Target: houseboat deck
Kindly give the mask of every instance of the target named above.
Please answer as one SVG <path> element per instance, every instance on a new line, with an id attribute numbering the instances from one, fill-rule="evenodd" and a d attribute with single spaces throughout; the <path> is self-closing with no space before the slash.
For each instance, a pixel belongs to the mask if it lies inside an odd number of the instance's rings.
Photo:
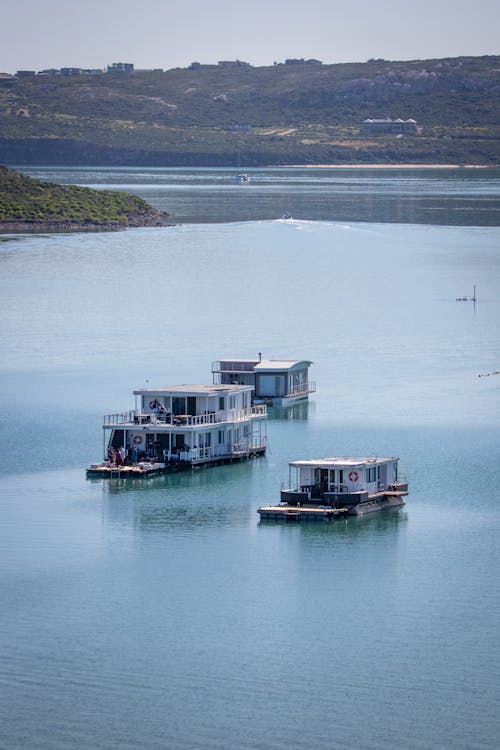
<path id="1" fill-rule="evenodd" d="M 86 472 L 87 478 L 115 478 L 130 479 L 145 478 L 178 471 L 182 471 L 192 468 L 200 468 L 237 462 L 265 455 L 266 445 L 261 445 L 248 450 L 240 450 L 230 454 L 218 456 L 193 458 L 189 460 L 173 459 L 160 463 L 155 462 L 116 466 L 105 463 L 91 465 Z"/>
<path id="2" fill-rule="evenodd" d="M 88 468 L 86 473 L 88 478 L 129 479 L 145 478 L 159 475 L 167 472 L 169 467 L 164 463 L 146 463 L 138 465 L 126 466 L 128 465 L 114 466 L 103 463 L 101 464 L 93 464 Z"/>
<path id="3" fill-rule="evenodd" d="M 262 520 L 299 521 L 325 521 L 336 520 L 350 516 L 358 516 L 377 511 L 401 507 L 405 505 L 404 492 L 385 492 L 370 496 L 369 500 L 361 505 L 346 507 L 334 508 L 327 506 L 294 506 L 283 504 L 272 506 L 266 506 L 256 509 Z"/>
<path id="4" fill-rule="evenodd" d="M 262 520 L 297 521 L 326 521 L 338 519 L 345 516 L 349 513 L 347 508 L 333 508 L 322 506 L 313 506 L 301 507 L 282 505 L 268 506 L 262 507 L 257 510 Z"/>

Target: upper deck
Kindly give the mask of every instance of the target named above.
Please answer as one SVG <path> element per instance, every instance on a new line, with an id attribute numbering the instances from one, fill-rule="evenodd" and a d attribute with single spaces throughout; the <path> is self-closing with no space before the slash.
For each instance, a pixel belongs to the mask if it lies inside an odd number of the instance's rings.
<path id="1" fill-rule="evenodd" d="M 242 409 L 232 409 L 222 410 L 200 414 L 175 414 L 171 412 L 145 413 L 136 409 L 120 413 L 104 415 L 104 427 L 133 427 L 139 425 L 145 426 L 150 425 L 160 428 L 192 428 L 217 424 L 246 422 L 257 419 L 265 419 L 267 415 L 267 405 L 257 405 Z"/>

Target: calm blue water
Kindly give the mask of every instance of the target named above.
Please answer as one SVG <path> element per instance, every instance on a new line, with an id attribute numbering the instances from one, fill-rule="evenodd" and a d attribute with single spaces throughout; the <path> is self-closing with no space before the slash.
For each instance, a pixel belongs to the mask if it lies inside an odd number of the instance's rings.
<path id="1" fill-rule="evenodd" d="M 236 221 L 271 220 L 290 213 L 296 218 L 320 221 L 343 221 L 495 226 L 500 226 L 500 168 L 473 169 L 409 168 L 400 169 L 308 168 L 253 168 L 246 171 L 251 181 L 247 184 L 235 184 L 236 171 L 231 169 L 125 168 L 23 167 L 19 170 L 37 178 L 96 188 L 109 188 L 135 193 L 160 209 L 169 212 L 173 221 L 181 223 L 206 223 Z"/>
<path id="2" fill-rule="evenodd" d="M 240 221 L 242 186 L 224 187 L 235 203 L 221 207 L 216 221 L 117 233 L 4 237 L 0 243 L 0 390 L 4 475 L 0 490 L 0 748 L 136 750 L 140 748 L 379 750 L 490 749 L 497 748 L 499 683 L 500 375 L 485 375 L 499 370 L 500 228 L 495 225 L 500 189 L 496 175 L 470 178 L 467 214 L 478 218 L 467 226 L 452 221 L 464 171 L 457 170 L 455 179 L 430 175 L 414 176 L 413 198 L 405 173 L 400 174 L 402 199 L 391 191 L 377 220 L 317 220 L 316 196 L 326 203 L 331 191 L 329 176 L 312 190 L 284 182 L 268 193 L 266 212 L 277 217 L 298 192 L 305 216 L 289 223 L 260 215 L 261 199 L 247 206 L 250 221 Z M 144 385 L 210 381 L 210 360 L 226 356 L 253 356 L 260 351 L 267 357 L 311 358 L 318 390 L 306 406 L 273 412 L 268 425 L 269 453 L 262 459 L 134 484 L 86 481 L 83 468 L 102 454 L 101 415 L 132 406 L 131 390 Z M 364 453 L 398 455 L 412 492 L 403 510 L 324 525 L 259 524 L 257 506 L 276 500 L 290 460 L 308 456 Z M 186 216 L 204 215 L 213 203 L 191 187 L 193 172 L 180 170 L 183 188 L 155 184 L 159 205 L 173 197 Z M 397 223 L 395 213 L 428 189 L 430 206 L 442 204 L 446 222 Z M 116 172 L 67 171 L 80 184 L 119 184 Z M 158 171 L 136 170 L 134 192 L 146 194 Z M 456 297 L 471 293 L 477 284 L 478 304 L 456 302 Z M 371 192 L 359 174 L 360 192 Z M 51 180 L 62 171 L 46 169 Z M 484 209 L 486 193 L 494 209 Z M 399 173 L 390 173 L 396 189 Z"/>

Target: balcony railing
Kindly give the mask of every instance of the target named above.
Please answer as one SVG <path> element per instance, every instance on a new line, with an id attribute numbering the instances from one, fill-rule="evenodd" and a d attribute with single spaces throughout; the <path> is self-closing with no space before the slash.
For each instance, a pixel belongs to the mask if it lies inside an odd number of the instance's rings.
<path id="1" fill-rule="evenodd" d="M 258 363 L 258 360 L 252 361 L 237 361 L 223 360 L 221 361 L 213 361 L 211 364 L 211 369 L 212 373 L 221 372 L 244 373 L 253 373 L 255 365 Z"/>
<path id="2" fill-rule="evenodd" d="M 123 413 L 119 413 L 104 415 L 103 422 L 105 426 L 129 424 L 134 423 L 134 420 L 137 413 L 134 409 Z"/>
<path id="3" fill-rule="evenodd" d="M 316 390 L 316 383 L 313 381 L 309 381 L 307 382 L 289 386 L 286 396 L 305 395 L 303 394 L 314 393 Z"/>
<path id="4" fill-rule="evenodd" d="M 165 460 L 175 463 L 176 461 L 183 462 L 193 462 L 214 459 L 231 456 L 241 456 L 266 447 L 266 441 L 264 437 L 255 437 L 232 444 L 225 443 L 214 446 L 196 447 L 185 450 L 177 451 L 164 451 L 164 456 Z"/>
<path id="5" fill-rule="evenodd" d="M 156 413 L 146 414 L 133 410 L 122 413 L 104 415 L 103 426 L 128 425 L 152 425 L 178 427 L 191 427 L 230 422 L 238 422 L 258 418 L 263 418 L 267 416 L 267 405 L 256 405 L 246 409 L 231 409 L 205 413 L 197 415 L 176 415 L 168 413 Z"/>

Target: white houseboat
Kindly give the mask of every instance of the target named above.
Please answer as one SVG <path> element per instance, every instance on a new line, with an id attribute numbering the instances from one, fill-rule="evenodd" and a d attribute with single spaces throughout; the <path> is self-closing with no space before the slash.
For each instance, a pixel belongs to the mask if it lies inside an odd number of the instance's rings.
<path id="1" fill-rule="evenodd" d="M 251 405 L 252 386 L 242 385 L 178 385 L 165 387 L 141 389 L 134 391 L 135 409 L 122 413 L 105 415 L 103 424 L 105 464 L 93 464 L 87 474 L 97 476 L 106 475 L 106 467 L 116 469 L 117 459 L 121 472 L 126 471 L 126 467 L 157 467 L 158 471 L 171 468 L 221 463 L 248 458 L 264 453 L 266 449 L 266 427 L 267 409 L 266 405 Z"/>
<path id="2" fill-rule="evenodd" d="M 260 354 L 258 359 L 231 359 L 212 361 L 212 368 L 213 382 L 217 384 L 241 384 L 252 385 L 254 389 L 253 397 L 254 403 L 267 402 L 277 406 L 285 406 L 308 398 L 309 394 L 315 392 L 316 388 L 315 383 L 309 380 L 309 368 L 313 362 L 305 360 L 262 360 Z"/>
<path id="3" fill-rule="evenodd" d="M 398 478 L 398 458 L 392 457 L 376 458 L 362 457 L 333 457 L 327 458 L 294 461 L 289 463 L 289 479 L 288 488 L 281 490 L 280 505 L 263 507 L 258 509 L 261 518 L 308 520 L 336 517 L 343 515 L 359 515 L 406 504 L 404 498 L 408 493 L 408 484 Z"/>

